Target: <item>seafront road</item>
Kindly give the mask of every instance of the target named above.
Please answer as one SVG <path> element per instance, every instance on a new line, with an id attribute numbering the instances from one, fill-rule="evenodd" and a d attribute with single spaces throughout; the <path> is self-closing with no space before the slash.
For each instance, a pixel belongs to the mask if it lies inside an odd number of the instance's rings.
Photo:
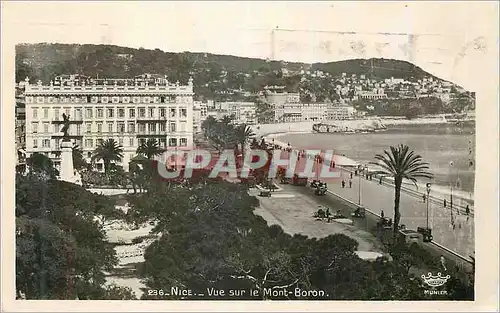
<path id="1" fill-rule="evenodd" d="M 453 212 L 454 227 L 451 221 L 451 216 L 449 207 L 445 208 L 442 203 L 431 202 L 429 205 L 429 227 L 432 228 L 433 241 L 467 258 L 474 253 L 474 216 L 468 217 L 462 213 L 458 215 L 455 208 Z M 377 214 L 383 210 L 386 217 L 393 218 L 394 198 L 394 187 L 386 185 L 380 185 L 376 179 L 370 180 L 356 176 L 351 180 L 349 172 L 343 171 L 341 179 L 327 179 L 328 183 L 328 189 L 332 192 L 348 200 L 357 204 L 360 197 L 362 206 Z M 426 227 L 426 217 L 427 203 L 421 198 L 417 198 L 402 191 L 400 203 L 401 224 L 405 224 L 407 229 L 417 229 L 417 227 Z M 342 189 L 342 178 L 346 183 L 346 187 Z M 349 180 L 352 181 L 352 188 L 349 188 Z"/>

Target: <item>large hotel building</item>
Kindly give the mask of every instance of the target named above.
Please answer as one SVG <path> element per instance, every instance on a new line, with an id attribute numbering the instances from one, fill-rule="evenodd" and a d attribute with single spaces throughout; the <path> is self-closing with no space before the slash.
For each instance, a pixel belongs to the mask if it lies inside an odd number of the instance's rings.
<path id="1" fill-rule="evenodd" d="M 132 79 L 92 79 L 76 75 L 65 75 L 56 77 L 49 85 L 44 85 L 40 82 L 31 85 L 27 77 L 25 86 L 26 118 L 26 158 L 35 152 L 43 153 L 52 159 L 57 168 L 60 163 L 60 146 L 62 138 L 63 113 L 68 116 L 71 124 L 69 130 L 70 139 L 83 150 L 84 156 L 88 161 L 99 143 L 112 137 L 123 147 L 124 155 L 121 165 L 127 170 L 129 162 L 136 154 L 136 150 L 140 143 L 152 138 L 157 140 L 162 149 L 188 150 L 193 148 L 193 82 L 191 78 L 187 85 L 169 83 L 164 76 L 145 74 Z M 98 170 L 102 170 L 102 160 L 96 164 Z"/>

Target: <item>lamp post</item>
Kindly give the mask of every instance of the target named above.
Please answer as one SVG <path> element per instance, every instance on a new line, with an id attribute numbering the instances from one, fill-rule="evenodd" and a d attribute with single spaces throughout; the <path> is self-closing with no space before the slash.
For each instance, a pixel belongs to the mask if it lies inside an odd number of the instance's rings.
<path id="1" fill-rule="evenodd" d="M 426 219 L 426 228 L 429 229 L 429 205 L 430 199 L 429 197 L 431 189 L 431 183 L 427 183 L 426 185 L 427 197 L 427 202 Z"/>
<path id="2" fill-rule="evenodd" d="M 452 172 L 454 164 L 453 161 L 450 161 L 449 165 L 450 167 L 450 221 L 453 225 L 453 187 L 452 176 Z"/>
<path id="3" fill-rule="evenodd" d="M 358 191 L 358 205 L 361 205 L 361 181 L 362 171 L 364 172 L 367 168 L 367 166 L 365 165 L 358 165 L 359 176 Z"/>

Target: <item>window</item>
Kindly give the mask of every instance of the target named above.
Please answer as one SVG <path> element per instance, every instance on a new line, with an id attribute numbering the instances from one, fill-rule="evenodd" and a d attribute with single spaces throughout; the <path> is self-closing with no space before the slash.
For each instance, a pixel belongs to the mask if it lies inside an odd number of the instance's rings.
<path id="1" fill-rule="evenodd" d="M 97 109 L 97 117 L 99 118 L 103 118 L 103 109 Z"/>
<path id="2" fill-rule="evenodd" d="M 180 146 L 187 146 L 187 138 L 180 138 Z"/>
<path id="3" fill-rule="evenodd" d="M 165 117 L 165 113 L 166 113 L 164 108 L 160 108 L 160 117 L 163 118 Z"/>
<path id="4" fill-rule="evenodd" d="M 86 111 L 86 118 L 88 119 L 92 119 L 93 117 L 93 112 L 92 108 L 87 108 Z"/>
<path id="5" fill-rule="evenodd" d="M 119 108 L 118 111 L 118 117 L 120 118 L 124 118 L 125 116 L 125 110 L 123 108 Z"/>
<path id="6" fill-rule="evenodd" d="M 108 103 L 109 102 L 109 98 L 107 97 L 101 97 L 101 103 Z"/>
<path id="7" fill-rule="evenodd" d="M 166 130 L 166 124 L 164 123 L 159 123 L 159 131 L 161 132 L 165 132 Z"/>
<path id="8" fill-rule="evenodd" d="M 139 103 L 140 102 L 140 98 L 138 97 L 133 97 L 132 101 L 133 99 L 133 103 Z"/>
<path id="9" fill-rule="evenodd" d="M 76 127 L 76 133 L 78 136 L 81 135 L 81 124 L 77 124 Z"/>
<path id="10" fill-rule="evenodd" d="M 130 97 L 123 97 L 122 101 L 124 102 L 122 103 L 129 103 L 130 101 Z"/>
<path id="11" fill-rule="evenodd" d="M 129 146 L 134 146 L 135 142 L 134 144 L 134 139 L 135 138 L 131 137 L 129 139 Z"/>
<path id="12" fill-rule="evenodd" d="M 37 108 L 33 108 L 33 118 L 38 118 L 38 109 Z"/>
<path id="13" fill-rule="evenodd" d="M 92 123 L 87 123 L 86 126 L 86 133 L 91 133 L 92 127 Z"/>
<path id="14" fill-rule="evenodd" d="M 43 118 L 46 118 L 44 119 L 48 118 L 49 113 L 49 109 L 47 108 L 43 108 Z"/>
<path id="15" fill-rule="evenodd" d="M 119 97 L 112 97 L 112 102 L 115 103 L 119 103 Z"/>
<path id="16" fill-rule="evenodd" d="M 170 111 L 170 116 L 171 118 L 175 118 L 176 116 L 176 110 L 175 108 L 171 108 Z"/>
<path id="17" fill-rule="evenodd" d="M 65 114 L 68 116 L 70 116 L 71 109 L 69 108 L 65 108 Z"/>
<path id="18" fill-rule="evenodd" d="M 146 143 L 146 139 L 142 138 L 141 138 L 137 141 L 139 141 L 139 145 L 142 145 Z"/>
<path id="19" fill-rule="evenodd" d="M 107 111 L 107 117 L 109 118 L 113 118 L 114 116 L 114 109 L 112 108 L 108 108 Z"/>
<path id="20" fill-rule="evenodd" d="M 151 98 L 149 97 L 144 97 L 143 101 L 145 102 L 143 103 L 150 103 L 151 102 Z"/>
<path id="21" fill-rule="evenodd" d="M 107 128 L 108 132 L 111 132 L 109 133 L 113 132 L 113 124 L 115 123 L 107 123 Z"/>
<path id="22" fill-rule="evenodd" d="M 170 147 L 174 147 L 177 146 L 177 138 L 169 138 L 169 145 Z"/>
<path id="23" fill-rule="evenodd" d="M 182 108 L 181 110 L 180 108 L 180 112 L 181 118 L 186 118 L 187 116 L 187 110 L 186 108 Z"/>
<path id="24" fill-rule="evenodd" d="M 156 132 L 156 123 L 149 123 L 149 132 L 153 132 L 152 133 Z"/>
<path id="25" fill-rule="evenodd" d="M 45 133 L 49 133 L 49 123 L 43 123 L 43 132 Z"/>
<path id="26" fill-rule="evenodd" d="M 175 122 L 171 122 L 170 124 L 170 128 L 169 131 L 172 132 L 176 132 L 176 124 Z"/>
<path id="27" fill-rule="evenodd" d="M 165 148 L 167 146 L 166 141 L 167 143 L 166 138 L 160 138 L 159 142 L 160 147 Z"/>
<path id="28" fill-rule="evenodd" d="M 102 133 L 102 123 L 97 123 L 97 133 Z"/>
<path id="29" fill-rule="evenodd" d="M 102 145 L 104 140 L 102 138 L 98 138 L 100 139 L 97 139 L 97 143 L 100 147 Z"/>
<path id="30" fill-rule="evenodd" d="M 85 147 L 88 148 L 92 148 L 93 146 L 93 139 L 85 139 Z"/>
<path id="31" fill-rule="evenodd" d="M 50 148 L 50 139 L 43 139 L 42 142 L 42 148 Z"/>
<path id="32" fill-rule="evenodd" d="M 116 130 L 120 133 L 125 133 L 125 123 L 118 123 L 118 130 Z"/>
<path id="33" fill-rule="evenodd" d="M 154 108 L 149 108 L 148 111 L 148 117 L 154 117 Z"/>
<path id="34" fill-rule="evenodd" d="M 91 103 L 98 103 L 98 97 L 95 96 L 91 98 Z"/>
<path id="35" fill-rule="evenodd" d="M 135 133 L 135 123 L 133 122 L 129 122 L 128 125 L 128 132 L 131 133 Z"/>
<path id="36" fill-rule="evenodd" d="M 129 111 L 129 117 L 131 118 L 135 118 L 135 110 L 134 108 L 130 108 Z"/>
<path id="37" fill-rule="evenodd" d="M 37 102 L 39 103 L 43 103 L 44 99 L 43 97 L 37 97 Z"/>
<path id="38" fill-rule="evenodd" d="M 34 122 L 36 123 L 32 123 L 32 133 L 38 133 L 38 123 Z"/>
<path id="39" fill-rule="evenodd" d="M 76 119 L 78 120 L 82 120 L 83 116 L 82 115 L 82 110 L 81 108 L 77 108 L 76 111 Z"/>
<path id="40" fill-rule="evenodd" d="M 153 96 L 153 103 L 159 103 L 159 97 L 155 96 L 154 98 Z"/>
<path id="41" fill-rule="evenodd" d="M 139 133 L 145 133 L 145 128 L 146 130 L 145 124 L 138 124 L 138 129 Z"/>
<path id="42" fill-rule="evenodd" d="M 91 152 L 87 152 L 87 157 L 90 158 L 92 157 L 92 153 Z"/>
<path id="43" fill-rule="evenodd" d="M 119 137 L 118 140 L 118 144 L 121 146 L 123 146 L 124 141 L 123 137 Z"/>
<path id="44" fill-rule="evenodd" d="M 60 140 L 59 139 L 55 139 L 55 149 L 58 150 L 60 149 Z"/>
<path id="45" fill-rule="evenodd" d="M 54 117 L 57 122 L 60 118 L 60 115 L 59 108 L 55 108 L 54 111 Z"/>
<path id="46" fill-rule="evenodd" d="M 144 118 L 145 116 L 145 108 L 139 108 L 139 116 L 140 118 Z"/>
<path id="47" fill-rule="evenodd" d="M 185 132 L 186 130 L 186 124 L 188 124 L 184 121 L 181 121 L 180 124 L 180 130 L 181 132 Z"/>
<path id="48" fill-rule="evenodd" d="M 33 148 L 38 148 L 38 139 L 33 139 Z"/>

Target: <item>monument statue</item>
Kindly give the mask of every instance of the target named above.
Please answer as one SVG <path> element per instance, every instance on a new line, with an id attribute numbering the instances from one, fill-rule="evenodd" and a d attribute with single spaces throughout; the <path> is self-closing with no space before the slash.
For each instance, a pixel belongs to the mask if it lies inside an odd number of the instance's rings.
<path id="1" fill-rule="evenodd" d="M 70 117 L 68 114 L 68 116 L 64 113 L 62 114 L 63 118 L 63 122 L 64 120 L 63 126 L 61 132 L 63 132 L 63 141 L 67 141 L 69 140 L 69 136 L 68 132 L 70 124 L 69 117 Z"/>

